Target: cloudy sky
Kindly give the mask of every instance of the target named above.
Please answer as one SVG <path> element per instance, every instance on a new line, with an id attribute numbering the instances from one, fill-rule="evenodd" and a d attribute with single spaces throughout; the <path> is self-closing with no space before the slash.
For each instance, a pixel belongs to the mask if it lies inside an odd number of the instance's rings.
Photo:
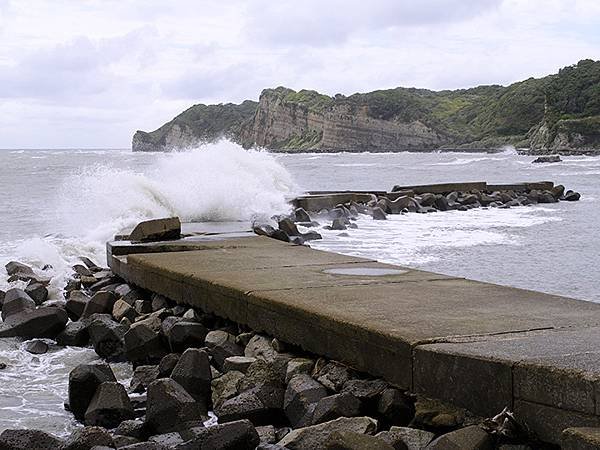
<path id="1" fill-rule="evenodd" d="M 257 99 L 262 88 L 283 85 L 297 89 L 310 88 L 329 94 L 348 94 L 398 86 L 412 86 L 436 89 L 452 89 L 484 84 L 506 84 L 532 76 L 542 76 L 585 58 L 600 59 L 600 1 L 594 0 L 183 0 L 0 0 L 0 148 L 20 148 L 129 147 L 135 129 L 152 130 L 193 104 Z"/>

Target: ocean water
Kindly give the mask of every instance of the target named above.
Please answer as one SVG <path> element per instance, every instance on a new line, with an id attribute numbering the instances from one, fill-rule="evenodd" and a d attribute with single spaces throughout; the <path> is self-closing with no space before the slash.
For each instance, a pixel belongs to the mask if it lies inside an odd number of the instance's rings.
<path id="1" fill-rule="evenodd" d="M 147 218 L 176 215 L 187 221 L 268 220 L 272 215 L 288 211 L 287 199 L 308 190 L 389 190 L 393 185 L 465 181 L 512 182 L 550 180 L 582 193 L 582 201 L 506 209 L 478 209 L 465 212 L 395 215 L 384 221 L 373 221 L 369 216 L 358 219 L 358 229 L 342 232 L 319 230 L 325 239 L 311 243 L 313 247 L 459 276 L 600 302 L 597 268 L 600 264 L 600 157 L 567 157 L 559 164 L 531 164 L 533 157 L 521 156 L 510 150 L 497 154 L 425 153 L 353 154 L 302 154 L 292 155 L 247 151 L 226 141 L 186 152 L 167 154 L 146 154 L 120 150 L 0 150 L 0 264 L 16 259 L 32 265 L 37 271 L 50 264 L 46 274 L 52 276 L 51 298 L 58 298 L 71 265 L 82 255 L 105 264 L 104 243 L 117 232 Z M 52 348 L 48 354 L 35 356 L 24 352 L 22 342 L 15 339 L 0 339 L 0 362 L 7 362 L 8 368 L 0 371 L 0 428 L 33 426 L 63 435 L 77 425 L 62 407 L 67 391 L 68 372 L 78 363 L 97 358 L 91 349 Z M 126 364 L 114 367 L 122 380 L 131 376 Z M 7 283 L 5 274 L 0 268 L 0 290 L 19 285 Z"/>

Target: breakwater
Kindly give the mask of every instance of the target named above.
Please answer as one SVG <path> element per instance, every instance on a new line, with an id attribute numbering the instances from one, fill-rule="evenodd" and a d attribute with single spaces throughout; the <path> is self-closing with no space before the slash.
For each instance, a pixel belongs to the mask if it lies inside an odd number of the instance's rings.
<path id="1" fill-rule="evenodd" d="M 584 385 L 594 376 L 591 347 L 600 318 L 598 305 L 555 296 L 492 285 L 320 251 L 254 235 L 246 225 L 225 230 L 192 225 L 182 227 L 186 237 L 171 240 L 176 221 L 149 223 L 145 231 L 108 244 L 110 273 L 93 266 L 78 267 L 79 287 L 95 292 L 92 298 L 81 297 L 79 289 L 69 288 L 67 311 L 78 320 L 69 323 L 72 340 L 86 329 L 97 352 L 107 359 L 125 357 L 137 366 L 130 390 L 147 392 L 145 402 L 127 402 L 106 368 L 89 403 L 73 412 L 87 423 L 118 429 L 117 436 L 130 425 L 130 442 L 151 439 L 180 448 L 235 432 L 238 439 L 253 443 L 262 427 L 272 426 L 275 434 L 268 439 L 290 448 L 329 448 L 360 440 L 359 433 L 373 445 L 392 440 L 391 435 L 422 433 L 423 448 L 438 448 L 474 439 L 485 445 L 498 445 L 504 438 L 534 443 L 534 433 L 546 443 L 560 443 L 562 430 L 568 428 L 562 444 L 589 439 L 589 433 L 571 428 L 597 425 L 594 388 Z M 383 196 L 367 192 L 364 204 L 353 199 L 332 205 L 343 224 L 352 225 L 352 207 L 381 208 Z M 426 194 L 447 198 L 449 187 L 399 187 L 392 202 L 406 196 L 420 204 Z M 155 409 L 158 401 L 170 400 L 181 406 L 193 403 L 200 409 L 169 424 L 167 410 Z M 212 405 L 222 424 L 210 431 L 198 423 Z M 192 391 L 192 401 L 183 394 L 169 397 L 172 381 Z M 44 284 L 22 267 L 10 266 L 16 275 Z M 435 398 L 465 409 L 432 406 L 424 399 Z M 293 228 L 280 217 L 278 230 L 293 238 Z M 264 371 L 280 371 L 285 366 L 284 380 L 265 377 Z M 495 195 L 472 186 L 467 195 Z M 458 206 L 468 193 L 460 190 L 456 198 Z M 318 446 L 314 446 L 307 435 L 319 436 Z M 193 422 L 184 433 L 180 426 L 187 421 Z M 331 218 L 326 207 L 316 212 Z M 97 372 L 97 367 L 82 369 L 84 373 Z M 284 437 L 286 424 L 295 428 Z M 228 386 L 225 395 L 218 379 Z M 550 193 L 554 184 L 541 186 Z"/>

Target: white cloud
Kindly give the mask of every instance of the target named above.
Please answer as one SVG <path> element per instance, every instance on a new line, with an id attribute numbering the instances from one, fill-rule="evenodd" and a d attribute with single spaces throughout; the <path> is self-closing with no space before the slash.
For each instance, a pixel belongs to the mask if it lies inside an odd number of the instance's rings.
<path id="1" fill-rule="evenodd" d="M 505 84 L 531 76 L 542 76 L 584 58 L 600 59 L 600 3 L 595 0 L 409 0 L 304 0 L 201 1 L 117 0 L 27 0 L 0 0 L 0 115 L 0 147 L 128 146 L 134 129 L 154 129 L 192 104 L 257 99 L 262 88 L 280 85 L 346 94 L 399 86 L 412 86 L 440 89 L 467 87 L 484 83 Z"/>

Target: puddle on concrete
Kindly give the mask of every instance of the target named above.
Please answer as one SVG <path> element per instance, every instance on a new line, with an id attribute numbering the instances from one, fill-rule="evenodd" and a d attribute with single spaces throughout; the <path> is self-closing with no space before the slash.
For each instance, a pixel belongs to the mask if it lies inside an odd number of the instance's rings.
<path id="1" fill-rule="evenodd" d="M 328 269 L 324 270 L 325 273 L 339 275 L 369 276 L 377 276 L 398 275 L 403 274 L 407 272 L 406 270 L 392 269 L 375 268 L 365 267 L 354 267 L 352 268 L 338 268 Z"/>

